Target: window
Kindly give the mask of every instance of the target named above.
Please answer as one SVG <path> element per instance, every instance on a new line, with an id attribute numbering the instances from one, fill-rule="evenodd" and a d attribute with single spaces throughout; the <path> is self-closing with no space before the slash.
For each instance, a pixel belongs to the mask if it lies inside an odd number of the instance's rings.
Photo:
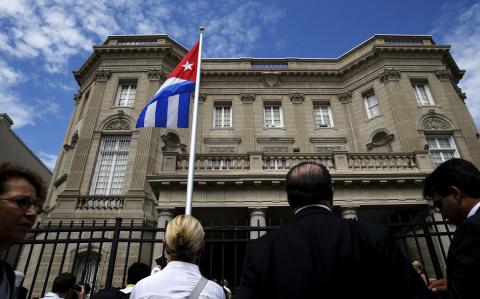
<path id="1" fill-rule="evenodd" d="M 326 104 L 320 105 L 318 104 L 313 106 L 313 108 L 315 128 L 326 127 L 331 127 L 333 126 L 331 110 L 330 105 L 324 105 Z"/>
<path id="2" fill-rule="evenodd" d="M 221 106 L 215 106 L 214 119 L 214 127 L 217 128 L 221 128 L 232 127 L 232 110 L 230 105 L 223 105 Z"/>
<path id="3" fill-rule="evenodd" d="M 282 110 L 280 105 L 268 105 L 264 106 L 264 121 L 265 127 L 270 128 L 274 128 L 283 127 L 283 121 Z"/>
<path id="4" fill-rule="evenodd" d="M 116 103 L 116 106 L 125 107 L 132 107 L 135 99 L 137 83 L 135 82 L 120 82 L 118 87 Z"/>
<path id="5" fill-rule="evenodd" d="M 433 105 L 433 99 L 427 83 L 412 83 L 412 84 L 416 98 L 418 105 L 422 106 L 426 106 Z"/>
<path id="6" fill-rule="evenodd" d="M 450 136 L 437 136 L 433 137 L 428 137 L 426 138 L 430 153 L 433 159 L 433 163 L 437 166 L 446 161 L 452 158 L 459 157 L 459 155 L 454 142 L 453 138 Z"/>
<path id="7" fill-rule="evenodd" d="M 96 279 L 95 274 L 99 275 L 98 274 L 99 263 L 101 259 L 100 253 L 93 251 L 89 251 L 87 252 L 81 252 L 76 256 L 73 268 L 73 273 L 79 281 L 93 285 Z"/>
<path id="8" fill-rule="evenodd" d="M 377 116 L 380 115 L 380 108 L 378 102 L 374 93 L 372 92 L 365 95 L 364 96 L 364 101 L 367 112 L 368 118 L 372 118 Z"/>
<path id="9" fill-rule="evenodd" d="M 92 195 L 118 195 L 122 194 L 123 188 L 123 184 L 128 157 L 128 150 L 130 141 L 130 137 L 124 136 L 110 136 L 108 137 L 103 137 L 101 143 L 100 150 L 98 154 L 93 180 L 90 193 Z"/>

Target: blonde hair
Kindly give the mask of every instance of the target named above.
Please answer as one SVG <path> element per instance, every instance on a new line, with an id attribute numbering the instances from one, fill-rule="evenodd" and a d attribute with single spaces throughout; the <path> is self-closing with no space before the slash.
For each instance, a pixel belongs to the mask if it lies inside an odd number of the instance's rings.
<path id="1" fill-rule="evenodd" d="M 165 236 L 166 250 L 168 256 L 170 260 L 176 260 L 190 262 L 194 262 L 200 254 L 203 248 L 204 244 L 203 242 L 205 233 L 201 224 L 197 219 L 189 215 L 180 215 L 175 217 L 172 221 L 168 223 Z"/>

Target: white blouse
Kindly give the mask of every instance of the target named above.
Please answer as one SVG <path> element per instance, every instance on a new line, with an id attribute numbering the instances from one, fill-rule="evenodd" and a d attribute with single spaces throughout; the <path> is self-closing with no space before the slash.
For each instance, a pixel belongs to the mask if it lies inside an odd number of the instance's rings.
<path id="1" fill-rule="evenodd" d="M 130 295 L 130 299 L 156 299 L 179 298 L 188 298 L 201 277 L 199 269 L 197 265 L 191 263 L 176 261 L 170 261 L 163 270 L 143 279 L 136 284 Z M 226 299 L 222 287 L 214 282 L 209 280 L 199 297 L 201 299 Z"/>

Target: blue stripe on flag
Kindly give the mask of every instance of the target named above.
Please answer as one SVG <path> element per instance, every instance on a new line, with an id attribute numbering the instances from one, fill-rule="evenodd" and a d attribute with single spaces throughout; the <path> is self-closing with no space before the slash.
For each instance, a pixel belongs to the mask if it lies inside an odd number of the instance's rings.
<path id="1" fill-rule="evenodd" d="M 189 108 L 190 104 L 191 92 L 185 92 L 180 94 L 179 100 L 178 113 L 178 128 L 188 128 L 189 118 Z"/>
<path id="2" fill-rule="evenodd" d="M 161 97 L 157 98 L 157 105 L 156 110 L 155 127 L 166 127 L 167 123 L 168 103 L 168 96 L 164 96 L 162 93 Z"/>

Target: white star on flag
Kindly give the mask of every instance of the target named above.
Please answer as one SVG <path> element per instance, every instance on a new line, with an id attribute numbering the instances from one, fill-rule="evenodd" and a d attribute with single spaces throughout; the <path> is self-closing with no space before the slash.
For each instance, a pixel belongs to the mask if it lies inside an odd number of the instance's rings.
<path id="1" fill-rule="evenodd" d="M 184 67 L 184 71 L 188 70 L 192 70 L 193 62 L 191 65 L 188 61 L 183 65 L 182 66 Z"/>

